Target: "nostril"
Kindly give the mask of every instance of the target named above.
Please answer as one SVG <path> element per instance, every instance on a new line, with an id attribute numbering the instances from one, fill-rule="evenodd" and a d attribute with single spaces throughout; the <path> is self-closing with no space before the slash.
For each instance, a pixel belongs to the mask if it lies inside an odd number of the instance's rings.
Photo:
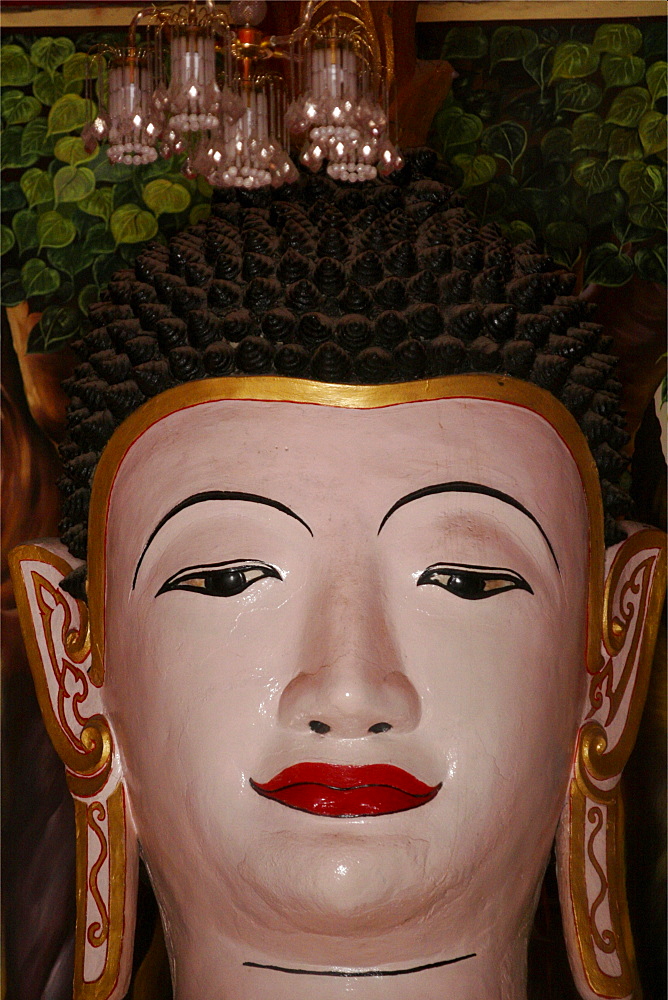
<path id="1" fill-rule="evenodd" d="M 329 725 L 317 720 L 312 720 L 309 722 L 309 726 L 312 731 L 319 734 L 325 734 L 329 732 L 331 728 Z"/>
<path id="2" fill-rule="evenodd" d="M 371 733 L 384 733 L 388 731 L 392 728 L 392 725 L 386 722 L 379 722 L 369 727 L 368 732 Z"/>

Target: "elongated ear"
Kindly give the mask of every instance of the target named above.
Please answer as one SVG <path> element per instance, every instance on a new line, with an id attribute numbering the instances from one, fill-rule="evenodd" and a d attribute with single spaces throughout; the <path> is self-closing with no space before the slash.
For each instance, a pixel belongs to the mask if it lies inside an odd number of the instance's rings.
<path id="1" fill-rule="evenodd" d="M 117 1000 L 126 995 L 131 974 L 137 885 L 137 840 L 127 805 L 120 767 L 109 725 L 103 715 L 99 683 L 92 674 L 87 605 L 63 591 L 60 580 L 79 564 L 56 539 L 20 546 L 10 553 L 10 566 L 23 635 L 42 715 L 48 732 L 66 770 L 67 783 L 75 802 L 77 869 L 77 919 L 75 957 L 74 1000 Z"/>
<path id="2" fill-rule="evenodd" d="M 666 537 L 662 532 L 626 522 L 627 540 L 607 550 L 600 656 L 597 663 L 588 665 L 590 674 L 588 694 L 576 750 L 568 796 L 557 835 L 557 870 L 565 937 L 574 979 L 583 1000 L 596 1000 L 603 997 L 618 1000 L 641 1000 L 626 901 L 622 804 L 619 780 L 636 739 L 644 704 L 666 582 Z"/>

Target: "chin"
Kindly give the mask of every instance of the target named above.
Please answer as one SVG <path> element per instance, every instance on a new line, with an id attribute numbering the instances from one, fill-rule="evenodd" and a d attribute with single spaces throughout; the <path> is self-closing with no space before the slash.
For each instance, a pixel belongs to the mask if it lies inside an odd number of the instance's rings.
<path id="1" fill-rule="evenodd" d="M 276 835 L 252 857 L 248 855 L 239 869 L 240 875 L 265 908 L 265 920 L 275 926 L 276 917 L 286 928 L 337 939 L 362 936 L 367 939 L 384 936 L 394 929 L 420 923 L 443 896 L 449 894 L 451 878 L 442 879 L 442 866 L 429 857 L 430 845 L 426 840 L 400 835 L 360 838 L 357 830 L 344 831 L 297 838 L 287 832 Z"/>

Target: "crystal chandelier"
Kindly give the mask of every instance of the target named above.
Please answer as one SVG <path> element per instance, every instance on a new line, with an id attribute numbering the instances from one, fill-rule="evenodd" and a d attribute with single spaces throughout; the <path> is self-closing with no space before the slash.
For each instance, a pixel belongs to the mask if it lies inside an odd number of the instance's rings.
<path id="1" fill-rule="evenodd" d="M 356 0 L 311 0 L 301 5 L 301 22 L 289 36 L 264 36 L 257 26 L 266 15 L 266 3 L 248 0 L 217 7 L 213 0 L 193 1 L 178 8 L 145 8 L 131 20 L 127 46 L 95 48 L 99 108 L 95 106 L 93 73 L 86 84 L 91 117 L 81 133 L 85 146 L 91 153 L 98 142 L 108 141 L 109 161 L 131 165 L 152 163 L 159 156 L 185 155 L 184 173 L 203 176 L 212 186 L 254 188 L 294 181 L 299 174 L 289 154 L 289 133 L 304 143 L 300 161 L 315 172 L 325 164 L 330 177 L 345 181 L 362 181 L 397 170 L 404 162 L 388 135 L 391 70 L 383 61 L 369 3 Z"/>

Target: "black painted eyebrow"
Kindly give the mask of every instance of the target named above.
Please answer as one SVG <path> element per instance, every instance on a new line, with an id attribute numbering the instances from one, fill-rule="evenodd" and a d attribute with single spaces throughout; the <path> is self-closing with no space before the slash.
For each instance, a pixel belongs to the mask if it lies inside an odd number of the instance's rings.
<path id="1" fill-rule="evenodd" d="M 142 562 L 150 545 L 158 533 L 170 519 L 183 510 L 198 503 L 213 501 L 237 500 L 262 504 L 272 507 L 292 517 L 303 525 L 313 537 L 313 532 L 309 525 L 297 514 L 288 507 L 278 501 L 262 496 L 243 492 L 225 491 L 206 491 L 192 495 L 175 505 L 160 521 L 153 530 L 144 547 L 137 564 L 133 577 L 132 590 L 135 587 L 139 570 Z"/>
<path id="2" fill-rule="evenodd" d="M 414 491 L 399 499 L 384 516 L 378 530 L 379 534 L 387 521 L 396 510 L 408 503 L 429 495 L 449 492 L 483 494 L 497 499 L 516 509 L 528 517 L 536 526 L 545 540 L 557 568 L 560 572 L 559 564 L 552 545 L 545 531 L 536 517 L 516 499 L 503 492 L 482 484 L 459 481 L 454 481 L 430 486 Z"/>

